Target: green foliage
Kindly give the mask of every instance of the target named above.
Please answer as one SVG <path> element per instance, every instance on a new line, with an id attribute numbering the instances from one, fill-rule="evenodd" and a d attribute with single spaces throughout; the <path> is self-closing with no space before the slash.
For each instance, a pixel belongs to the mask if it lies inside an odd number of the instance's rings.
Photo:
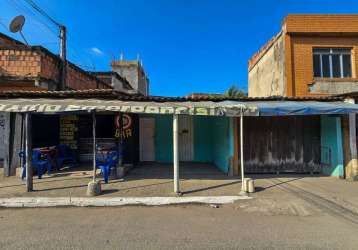
<path id="1" fill-rule="evenodd" d="M 240 89 L 235 85 L 233 85 L 226 91 L 225 91 L 224 95 L 228 97 L 245 97 L 247 96 L 245 92 Z"/>

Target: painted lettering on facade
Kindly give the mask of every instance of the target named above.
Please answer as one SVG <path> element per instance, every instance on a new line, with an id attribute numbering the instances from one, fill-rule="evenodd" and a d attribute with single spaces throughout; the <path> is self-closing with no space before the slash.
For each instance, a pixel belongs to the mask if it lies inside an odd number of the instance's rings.
<path id="1" fill-rule="evenodd" d="M 234 105 L 218 107 L 204 107 L 182 106 L 176 104 L 172 106 L 165 106 L 140 104 L 124 105 L 75 105 L 71 104 L 61 105 L 44 104 L 26 105 L 8 105 L 0 105 L 0 111 L 11 112 L 35 112 L 48 113 L 88 111 L 89 112 L 93 110 L 102 111 L 108 111 L 128 113 L 160 114 L 176 114 L 191 115 L 214 116 L 239 116 L 243 110 L 245 115 L 258 115 L 257 107 L 245 107 L 238 105 Z"/>
<path id="2" fill-rule="evenodd" d="M 126 114 L 121 114 L 123 115 L 117 115 L 115 118 L 115 124 L 116 128 L 115 135 L 116 138 L 120 138 L 121 136 L 121 132 L 120 125 L 121 127 L 120 121 L 120 117 L 122 117 L 122 122 L 123 126 L 122 133 L 122 138 L 125 139 L 126 139 L 132 136 L 132 118 L 130 115 Z"/>

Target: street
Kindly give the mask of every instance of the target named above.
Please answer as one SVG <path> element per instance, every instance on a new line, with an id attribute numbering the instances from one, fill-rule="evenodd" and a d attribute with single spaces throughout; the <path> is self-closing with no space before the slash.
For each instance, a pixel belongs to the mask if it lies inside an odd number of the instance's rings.
<path id="1" fill-rule="evenodd" d="M 324 190 L 316 188 L 314 193 L 307 191 L 307 185 L 314 186 L 307 180 L 295 183 L 281 182 L 276 186 L 270 188 L 266 186 L 266 191 L 255 193 L 255 199 L 217 207 L 205 205 L 195 205 L 152 207 L 135 206 L 116 208 L 64 208 L 0 209 L 0 224 L 2 234 L 0 238 L 0 249 L 7 249 L 243 249 L 356 249 L 358 244 L 358 216 L 353 207 L 348 207 L 346 203 L 335 202 L 330 198 L 326 198 L 316 190 Z M 273 181 L 266 181 L 268 185 Z"/>

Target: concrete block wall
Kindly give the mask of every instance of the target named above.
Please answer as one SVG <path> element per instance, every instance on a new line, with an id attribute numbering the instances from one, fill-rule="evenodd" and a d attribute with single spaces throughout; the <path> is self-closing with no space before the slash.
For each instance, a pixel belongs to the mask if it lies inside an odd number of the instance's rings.
<path id="1" fill-rule="evenodd" d="M 121 76 L 125 78 L 129 83 L 133 89 L 144 95 L 148 95 L 149 93 L 149 81 L 142 66 L 139 61 L 133 61 L 121 60 L 119 61 L 113 61 L 111 62 L 112 70 L 113 71 L 117 73 Z"/>

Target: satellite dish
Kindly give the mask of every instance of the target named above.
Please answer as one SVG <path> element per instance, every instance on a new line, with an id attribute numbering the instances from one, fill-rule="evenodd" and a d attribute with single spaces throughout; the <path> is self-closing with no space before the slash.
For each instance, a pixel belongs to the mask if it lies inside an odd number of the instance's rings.
<path id="1" fill-rule="evenodd" d="M 11 22 L 9 27 L 10 31 L 14 33 L 21 32 L 24 24 L 25 22 L 25 17 L 22 15 L 18 15 L 20 16 L 16 16 Z"/>
<path id="2" fill-rule="evenodd" d="M 27 45 L 29 45 L 28 44 L 22 32 L 22 29 L 25 23 L 25 17 L 22 15 L 18 15 L 20 16 L 16 16 L 11 22 L 9 26 L 9 30 L 14 33 L 15 33 L 19 32 L 21 36 Z"/>

